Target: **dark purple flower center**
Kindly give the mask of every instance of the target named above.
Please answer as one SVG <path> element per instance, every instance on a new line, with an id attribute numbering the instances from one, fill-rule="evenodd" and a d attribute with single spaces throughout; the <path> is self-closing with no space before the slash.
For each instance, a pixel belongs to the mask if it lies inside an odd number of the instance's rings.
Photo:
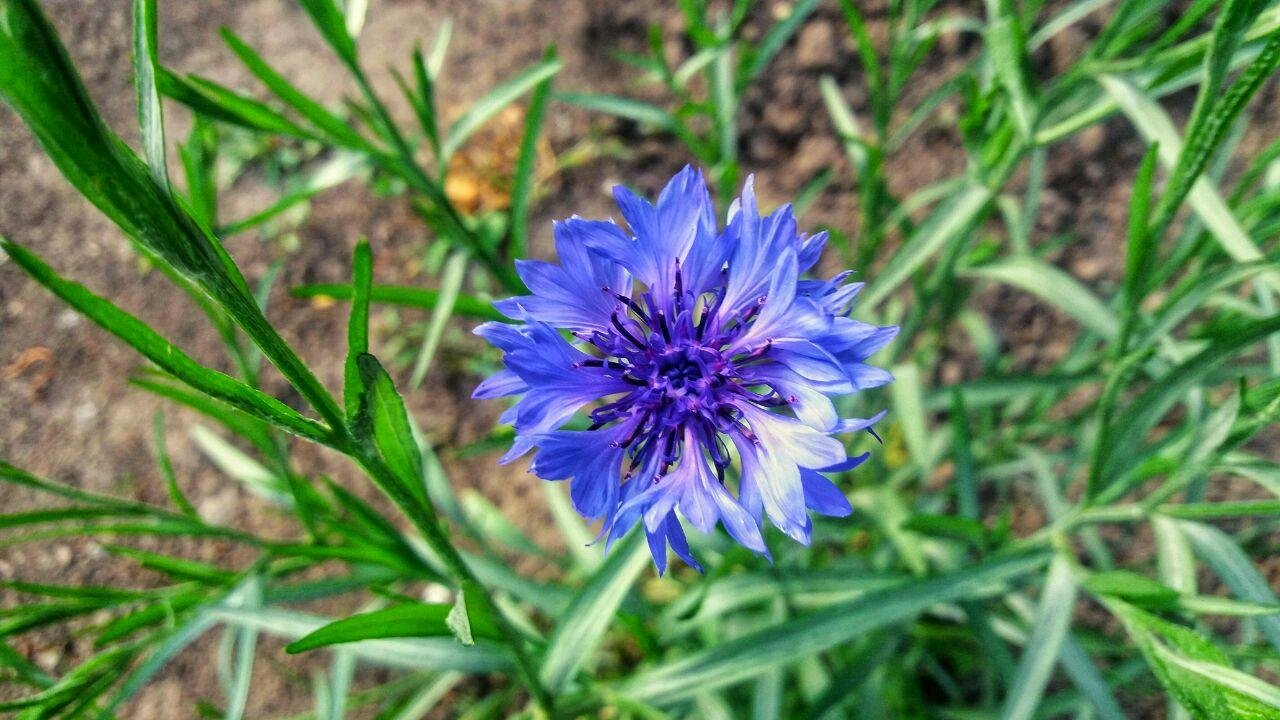
<path id="1" fill-rule="evenodd" d="M 765 409 L 787 404 L 769 385 L 753 384 L 744 379 L 742 369 L 761 359 L 768 349 L 768 342 L 752 349 L 731 351 L 732 343 L 750 327 L 764 299 L 736 317 L 721 317 L 723 285 L 696 298 L 684 290 L 678 268 L 669 304 L 656 302 L 650 289 L 636 299 L 604 287 L 603 291 L 617 304 L 612 316 L 611 332 L 598 331 L 578 336 L 593 346 L 601 356 L 582 363 L 612 370 L 634 389 L 591 411 L 592 430 L 616 423 L 629 426 L 618 445 L 627 448 L 632 469 L 656 463 L 655 481 L 679 457 L 685 430 L 690 428 L 721 473 L 731 460 L 722 435 L 737 435 L 755 443 L 755 435 L 742 419 L 740 404 L 747 401 Z"/>

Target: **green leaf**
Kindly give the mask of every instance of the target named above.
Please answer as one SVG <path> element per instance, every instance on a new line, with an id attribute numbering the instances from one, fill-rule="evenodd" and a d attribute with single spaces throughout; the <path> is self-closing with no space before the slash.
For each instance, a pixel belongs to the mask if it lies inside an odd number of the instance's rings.
<path id="1" fill-rule="evenodd" d="M 291 185 L 282 197 L 264 209 L 220 227 L 216 230 L 220 236 L 227 237 L 255 228 L 287 211 L 291 208 L 312 198 L 322 192 L 337 187 L 366 172 L 370 165 L 366 156 L 355 152 L 339 151 L 312 172 L 303 177 L 300 182 Z"/>
<path id="2" fill-rule="evenodd" d="M 511 549 L 552 562 L 560 562 L 560 557 L 547 551 L 532 540 L 518 527 L 503 515 L 501 511 L 482 495 L 474 490 L 466 489 L 461 494 L 461 504 L 467 524 L 475 531 L 479 538 L 486 542 L 494 541 Z"/>
<path id="3" fill-rule="evenodd" d="M 462 285 L 467 276 L 469 254 L 464 250 L 457 250 L 449 257 L 441 273 L 436 304 L 413 367 L 409 383 L 411 388 L 418 389 L 425 378 L 451 316 Z"/>
<path id="4" fill-rule="evenodd" d="M 276 96 L 319 130 L 341 145 L 370 152 L 376 151 L 368 141 L 341 119 L 302 92 L 276 71 L 255 51 L 227 28 L 222 28 L 221 36 L 231 50 L 260 81 Z"/>
<path id="5" fill-rule="evenodd" d="M 134 22 L 133 39 L 134 64 L 139 123 L 144 154 L 154 180 L 165 191 L 169 190 L 170 184 L 167 169 L 163 114 L 156 78 L 157 56 L 157 15 L 155 0 L 134 0 L 133 7 Z"/>
<path id="6" fill-rule="evenodd" d="M 1160 160 L 1167 166 L 1175 166 L 1184 146 L 1169 117 L 1159 105 L 1126 80 L 1112 76 L 1102 75 L 1097 80 L 1149 142 L 1158 143 Z M 1192 184 L 1187 196 L 1190 205 L 1229 256 L 1240 262 L 1249 262 L 1263 258 L 1263 253 L 1249 237 L 1213 185 L 1205 178 L 1199 177 Z M 1280 286 L 1280 277 L 1269 274 L 1266 281 L 1274 288 Z"/>
<path id="7" fill-rule="evenodd" d="M 1183 395 L 1194 387 L 1209 373 L 1225 363 L 1239 352 L 1280 330 L 1280 316 L 1242 323 L 1219 333 L 1211 344 L 1160 378 L 1134 400 L 1112 423 L 1113 430 L 1098 458 L 1103 482 L 1109 484 L 1135 465 L 1144 456 L 1140 451 L 1141 444 L 1150 430 Z"/>
<path id="8" fill-rule="evenodd" d="M 157 460 L 165 480 L 169 496 L 174 505 L 185 515 L 199 521 L 198 514 L 178 485 L 169 456 L 165 436 L 164 417 L 162 411 L 157 411 L 154 416 L 153 427 L 153 436 L 157 454 Z"/>
<path id="9" fill-rule="evenodd" d="M 1048 555 L 1039 552 L 995 558 L 936 577 L 869 593 L 857 600 L 794 618 L 782 623 L 740 636 L 637 674 L 619 685 L 618 692 L 645 702 L 673 704 L 700 693 L 749 679 L 773 667 L 786 664 L 853 640 L 877 628 L 907 621 L 936 604 L 985 597 L 1002 591 L 1005 584 L 1031 572 L 1044 564 Z"/>
<path id="10" fill-rule="evenodd" d="M 433 637 L 369 639 L 343 644 L 343 651 L 352 653 L 360 660 L 383 667 L 450 670 L 472 673 L 485 673 L 510 670 L 511 663 L 504 651 L 492 644 L 478 644 L 468 647 L 460 646 L 446 626 L 445 631 Z M 255 627 L 268 634 L 288 638 L 301 638 L 337 621 L 307 613 L 280 609 L 219 608 L 210 613 L 219 621 L 242 627 Z M 444 605 L 441 622 L 451 606 Z M 373 627 L 369 631 L 376 632 L 379 628 Z"/>
<path id="11" fill-rule="evenodd" d="M 961 277 L 978 277 L 1011 285 L 1033 294 L 1073 317 L 1085 327 L 1105 339 L 1112 339 L 1118 334 L 1119 322 L 1113 312 L 1088 289 L 1067 273 L 1033 256 L 1016 255 L 960 272 Z"/>
<path id="12" fill-rule="evenodd" d="M 1034 717 L 1059 657 L 1063 642 L 1071 625 L 1075 604 L 1077 588 L 1070 562 L 1058 555 L 1051 563 L 1036 613 L 1031 625 L 1032 630 L 1024 649 L 1001 715 L 1004 720 L 1024 720 Z"/>
<path id="13" fill-rule="evenodd" d="M 645 125 L 653 126 L 660 129 L 671 130 L 677 125 L 676 120 L 670 113 L 653 104 L 634 99 L 602 94 L 577 92 L 558 92 L 553 94 L 553 98 L 558 102 L 627 119 Z"/>
<path id="14" fill-rule="evenodd" d="M 360 380 L 364 390 L 353 428 L 358 435 L 372 442 L 404 491 L 418 503 L 428 516 L 434 516 L 423 482 L 423 467 L 421 455 L 412 431 L 407 412 L 392 380 L 375 357 L 366 353 L 356 356 Z"/>
<path id="15" fill-rule="evenodd" d="M 605 632 L 613 621 L 620 605 L 638 576 L 648 564 L 650 557 L 643 531 L 633 530 L 612 548 L 606 560 L 578 592 L 563 613 L 550 638 L 542 662 L 540 676 L 543 683 L 552 694 L 563 692 L 579 670 L 601 643 Z"/>
<path id="16" fill-rule="evenodd" d="M 1106 606 L 1121 619 L 1130 635 L 1134 638 L 1151 668 L 1164 687 L 1194 716 L 1211 720 L 1262 720 L 1273 717 L 1280 708 L 1280 691 L 1230 667 L 1226 656 L 1217 648 L 1193 631 L 1163 620 L 1115 599 L 1108 599 Z"/>
<path id="17" fill-rule="evenodd" d="M 922 382 L 918 368 L 911 364 L 896 365 L 892 370 L 895 381 L 889 388 L 892 401 L 892 415 L 901 425 L 906 444 L 922 476 L 927 476 L 931 470 L 934 460 L 930 449 L 927 417 L 924 410 Z"/>
<path id="18" fill-rule="evenodd" d="M 223 720 L 242 720 L 248 702 L 259 631 L 255 628 L 244 627 L 233 634 L 229 632 L 224 638 L 225 646 L 230 649 L 229 643 L 234 643 L 235 664 L 225 676 L 230 677 L 229 685 L 223 684 L 227 697 L 227 709 Z M 229 600 L 229 604 L 250 608 L 261 607 L 262 601 L 262 579 L 256 575 L 250 577 Z"/>
<path id="19" fill-rule="evenodd" d="M 428 310 L 432 310 L 438 306 L 440 296 L 437 291 L 408 286 L 372 285 L 370 292 L 370 301 L 375 302 Z M 459 293 L 454 302 L 453 310 L 457 314 L 483 320 L 492 320 L 502 322 L 512 322 L 512 320 L 501 314 L 488 302 L 472 296 Z M 351 299 L 353 295 L 352 286 L 343 284 L 314 284 L 292 287 L 291 294 L 295 297 L 302 298 L 323 297 L 335 299 Z"/>
<path id="20" fill-rule="evenodd" d="M 885 267 L 871 282 L 870 286 L 861 294 L 860 303 L 863 307 L 877 307 L 932 256 L 952 242 L 963 241 L 966 233 L 977 220 L 981 212 L 987 207 L 992 196 L 991 191 L 983 185 L 969 184 L 941 204 L 916 230 L 909 239 L 894 255 Z"/>
<path id="21" fill-rule="evenodd" d="M 163 67 L 157 67 L 157 87 L 162 94 L 186 106 L 195 112 L 210 119 L 253 130 L 303 139 L 315 139 L 314 135 L 270 107 L 254 99 L 195 75 L 180 76 Z"/>
<path id="22" fill-rule="evenodd" d="M 111 553 L 134 560 L 142 567 L 160 572 L 179 580 L 191 580 L 209 585 L 230 585 L 236 578 L 235 573 L 229 572 L 207 563 L 115 545 L 104 544 L 102 548 Z"/>
<path id="23" fill-rule="evenodd" d="M 1182 521 L 1179 526 L 1190 542 L 1196 554 L 1202 558 L 1223 581 L 1235 596 L 1244 601 L 1273 606 L 1280 604 L 1280 600 L 1268 581 L 1236 542 L 1220 530 L 1204 524 Z M 1275 648 L 1280 649 L 1280 617 L 1267 617 L 1256 620 L 1263 633 Z"/>
<path id="24" fill-rule="evenodd" d="M 1233 58 L 1245 35 L 1267 3 L 1256 0 L 1226 0 L 1215 22 L 1204 61 L 1204 76 L 1186 131 L 1187 142 L 1177 157 L 1164 194 L 1155 213 L 1154 232 L 1160 234 L 1172 220 L 1177 209 L 1203 171 L 1238 115 L 1280 64 L 1280 35 L 1273 35 L 1259 55 L 1224 93 L 1223 86 Z"/>
<path id="25" fill-rule="evenodd" d="M 287 489 L 287 483 L 275 473 L 265 467 L 259 462 L 202 425 L 193 425 L 190 429 L 191 438 L 206 457 L 226 475 L 244 485 L 247 490 L 274 504 L 287 507 L 293 503 Z"/>
<path id="26" fill-rule="evenodd" d="M 176 384 L 172 376 L 155 369 L 145 369 L 136 377 L 130 379 L 131 384 L 161 397 L 191 408 L 224 426 L 227 430 L 251 443 L 261 454 L 269 456 L 275 449 L 269 424 L 261 419 L 207 395 Z"/>
<path id="27" fill-rule="evenodd" d="M 348 31 L 346 18 L 334 0 L 297 0 L 325 40 L 347 66 L 355 72 L 358 67 L 357 48 L 353 37 Z"/>
<path id="28" fill-rule="evenodd" d="M 200 365 L 141 321 L 78 284 L 62 278 L 34 254 L 0 237 L 0 247 L 31 277 L 94 322 L 118 337 L 172 376 L 199 391 L 223 401 L 251 415 L 290 432 L 318 442 L 326 442 L 329 430 L 279 401 L 228 376 Z"/>
<path id="29" fill-rule="evenodd" d="M 951 392 L 950 420 L 955 468 L 955 487 L 957 511 L 962 518 L 977 520 L 980 516 L 980 505 L 972 451 L 972 441 L 964 395 L 960 389 L 953 388 Z"/>
<path id="30" fill-rule="evenodd" d="M 405 94 L 412 97 L 412 103 L 421 128 L 432 148 L 435 158 L 439 159 L 441 150 L 439 121 L 435 106 L 436 102 L 433 75 L 428 69 L 420 48 L 415 46 L 411 59 L 413 67 L 416 93 L 411 93 L 407 85 L 402 82 L 402 89 Z"/>
<path id="31" fill-rule="evenodd" d="M 442 142 L 440 164 L 447 165 L 450 158 L 479 127 L 525 93 L 557 73 L 563 66 L 559 60 L 549 59 L 540 62 L 495 87 L 469 107 L 448 130 Z"/>
<path id="32" fill-rule="evenodd" d="M 344 402 L 348 419 L 353 420 L 359 411 L 360 399 L 364 391 L 357 360 L 359 356 L 369 352 L 369 317 L 370 289 L 372 285 L 372 255 L 367 239 L 361 238 L 355 248 L 352 264 L 352 301 L 348 326 L 348 347 L 344 367 Z"/>
<path id="33" fill-rule="evenodd" d="M 996 2 L 1000 9 L 999 17 L 991 17 L 983 32 L 995 74 L 1008 97 L 1010 113 L 1021 138 L 1028 139 L 1032 137 L 1037 119 L 1038 111 L 1027 55 L 1027 42 L 1014 2 Z"/>
<path id="34" fill-rule="evenodd" d="M 476 637 L 493 640 L 501 640 L 505 637 L 498 629 L 495 617 L 484 599 L 485 595 L 482 587 L 472 580 L 464 580 L 445 619 L 445 624 L 463 646 L 473 646 Z"/>
<path id="35" fill-rule="evenodd" d="M 1126 243 L 1126 261 L 1122 292 L 1125 328 L 1130 325 L 1138 312 L 1139 305 L 1146 294 L 1150 267 L 1155 258 L 1156 239 L 1154 234 L 1149 232 L 1148 223 L 1149 209 L 1159 145 L 1155 143 L 1150 146 L 1145 154 L 1136 177 L 1130 200 L 1128 229 Z M 1123 341 L 1117 349 L 1122 353 L 1126 350 Z M 1127 340 L 1127 333 L 1122 332 L 1122 336 Z"/>
<path id="36" fill-rule="evenodd" d="M 548 77 L 534 87 L 525 116 L 525 124 L 519 153 L 514 173 L 509 214 L 509 230 L 510 244 L 508 256 L 518 258 L 526 257 L 528 244 L 528 215 L 537 173 L 538 142 L 551 92 L 553 77 Z M 556 61 L 555 46 L 548 48 L 544 56 L 544 61 Z"/>
<path id="37" fill-rule="evenodd" d="M 447 621 L 457 606 L 447 603 L 432 604 L 407 604 L 356 615 L 329 623 L 318 628 L 286 646 L 286 651 L 292 655 L 323 647 L 372 639 L 453 636 L 455 632 Z M 475 636 L 490 639 L 501 639 L 494 627 L 480 623 L 472 623 L 470 630 Z"/>
<path id="38" fill-rule="evenodd" d="M 787 16 L 772 26 L 748 56 L 749 61 L 738 75 L 736 86 L 739 92 L 747 88 L 767 67 L 819 4 L 819 0 L 803 0 L 792 6 Z"/>

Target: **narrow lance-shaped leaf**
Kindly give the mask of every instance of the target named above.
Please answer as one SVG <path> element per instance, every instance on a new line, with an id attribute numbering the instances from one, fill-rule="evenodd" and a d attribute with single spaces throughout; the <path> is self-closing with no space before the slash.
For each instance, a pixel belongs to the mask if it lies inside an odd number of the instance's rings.
<path id="1" fill-rule="evenodd" d="M 643 532 L 633 531 L 612 549 L 606 560 L 573 599 L 551 637 L 542 662 L 541 679 L 551 693 L 563 691 L 579 669 L 599 646 L 621 603 L 637 577 L 648 564 L 649 555 Z"/>
<path id="2" fill-rule="evenodd" d="M 349 68 L 356 70 L 358 63 L 356 42 L 348 31 L 346 19 L 334 0 L 297 0 L 325 40 Z"/>
<path id="3" fill-rule="evenodd" d="M 646 125 L 668 130 L 673 129 L 677 123 L 676 119 L 669 113 L 656 105 L 638 100 L 616 96 L 592 93 L 572 92 L 557 92 L 552 96 L 558 102 L 612 115 Z"/>
<path id="4" fill-rule="evenodd" d="M 361 238 L 355 248 L 352 264 L 352 299 L 348 327 L 348 348 L 344 366 L 344 401 L 348 419 L 355 419 L 364 389 L 357 360 L 360 355 L 368 352 L 370 290 L 372 283 L 372 255 L 367 239 Z"/>
<path id="5" fill-rule="evenodd" d="M 455 608 L 452 603 L 420 604 L 402 604 L 381 610 L 358 614 L 323 625 L 288 645 L 286 651 L 293 654 L 328 646 L 372 639 L 452 636 L 454 632 L 446 621 Z M 476 621 L 473 617 L 470 630 L 474 636 L 489 639 L 500 639 L 495 627 Z"/>
<path id="6" fill-rule="evenodd" d="M 1137 451 L 1147 433 L 1174 404 L 1206 375 L 1246 348 L 1280 330 L 1280 315 L 1244 323 L 1220 333 L 1210 345 L 1169 372 L 1136 398 L 1112 423 L 1113 433 L 1098 459 L 1099 474 L 1103 488 L 1133 466 L 1142 455 Z"/>
<path id="7" fill-rule="evenodd" d="M 527 253 L 528 225 L 528 213 L 537 177 L 538 142 L 541 136 L 541 130 L 554 78 L 550 76 L 536 85 L 531 95 L 525 118 L 525 125 L 513 181 L 511 200 L 509 229 L 510 245 L 507 252 L 510 257 L 523 258 Z M 556 51 L 553 45 L 544 53 L 544 61 L 555 61 Z"/>
<path id="8" fill-rule="evenodd" d="M 157 411 L 154 417 L 153 426 L 153 434 L 157 455 L 157 461 L 164 477 L 170 498 L 176 507 L 184 514 L 198 521 L 199 516 L 179 486 L 169 457 L 165 435 L 164 417 L 162 411 Z"/>
<path id="9" fill-rule="evenodd" d="M 1230 667 L 1228 657 L 1210 642 L 1191 630 L 1168 622 L 1116 599 L 1106 599 L 1106 606 L 1122 620 L 1129 633 L 1137 643 L 1152 670 L 1161 683 L 1193 716 L 1214 720 L 1233 720 L 1274 717 L 1280 706 L 1280 692 L 1251 676 L 1244 676 Z"/>
<path id="10" fill-rule="evenodd" d="M 314 139 L 313 134 L 299 126 L 272 108 L 256 100 L 195 75 L 181 76 L 163 67 L 157 67 L 157 87 L 161 93 L 207 118 L 249 129 L 303 139 Z"/>
<path id="11" fill-rule="evenodd" d="M 1226 584 L 1233 594 L 1241 600 L 1269 605 L 1280 605 L 1280 600 L 1268 581 L 1234 540 L 1221 531 L 1211 526 L 1190 522 L 1181 522 L 1178 526 L 1186 536 L 1194 549 Z M 1280 649 L 1280 617 L 1259 618 L 1256 622 L 1273 647 Z"/>
<path id="12" fill-rule="evenodd" d="M 288 431 L 318 442 L 327 442 L 329 432 L 327 428 L 307 418 L 281 402 L 228 376 L 200 365 L 141 321 L 76 283 L 63 279 L 35 255 L 16 245 L 0 238 L 0 247 L 31 277 L 97 324 L 118 337 L 172 376 L 203 393 L 224 401 L 245 412 Z"/>
<path id="13" fill-rule="evenodd" d="M 253 74 L 274 94 L 319 130 L 340 144 L 371 152 L 376 151 L 369 142 L 340 118 L 301 91 L 273 68 L 251 47 L 228 29 L 224 28 L 221 34 L 228 46 Z"/>
<path id="14" fill-rule="evenodd" d="M 434 514 L 425 491 L 421 456 L 410 426 L 406 409 L 390 377 L 374 356 L 366 353 L 357 356 L 356 361 L 363 390 L 358 414 L 354 424 L 357 435 L 371 441 L 394 474 L 402 489 L 410 495 L 429 516 Z"/>
<path id="15" fill-rule="evenodd" d="M 868 288 L 862 293 L 860 302 L 865 307 L 876 307 L 904 282 L 932 256 L 949 243 L 957 241 L 976 221 L 991 199 L 991 191 L 983 185 L 968 185 L 939 206 L 917 229 L 911 238 L 897 252 Z"/>
<path id="16" fill-rule="evenodd" d="M 939 603 L 984 597 L 1000 591 L 1003 584 L 1033 571 L 1044 564 L 1047 554 L 1037 552 L 996 558 L 937 577 L 870 593 L 857 600 L 798 617 L 702 650 L 636 675 L 620 684 L 617 692 L 645 701 L 665 704 L 676 703 L 694 695 L 748 679 L 772 667 L 792 662 L 862 636 L 873 629 L 905 621 Z"/>
<path id="17" fill-rule="evenodd" d="M 1106 339 L 1113 339 L 1119 331 L 1119 323 L 1113 312 L 1088 289 L 1070 275 L 1038 258 L 1030 256 L 1013 256 L 971 269 L 962 274 L 1006 283 L 1032 293 L 1070 315 L 1091 331 Z"/>
<path id="18" fill-rule="evenodd" d="M 355 655 L 362 661 L 382 666 L 414 670 L 433 669 L 480 673 L 510 670 L 511 662 L 501 649 L 492 644 L 477 644 L 471 647 L 461 646 L 446 629 L 445 637 L 431 637 L 371 639 L 344 644 L 343 650 Z M 242 608 L 219 608 L 211 613 L 217 620 L 238 626 L 252 626 L 272 635 L 294 639 L 302 637 L 333 622 L 331 619 L 293 610 L 266 608 L 258 610 Z"/>
<path id="19" fill-rule="evenodd" d="M 1173 168 L 1168 186 L 1155 213 L 1153 232 L 1160 235 L 1171 221 L 1178 207 L 1208 163 L 1214 151 L 1225 137 L 1235 119 L 1266 80 L 1271 77 L 1280 62 L 1280 33 L 1271 37 L 1259 55 L 1224 93 L 1222 89 L 1234 55 L 1245 35 L 1267 3 L 1256 0 L 1227 0 L 1222 6 L 1210 36 L 1209 49 L 1205 56 L 1203 79 L 1186 131 L 1186 144 L 1182 149 Z"/>
<path id="20" fill-rule="evenodd" d="M 1051 564 L 1032 626 L 1031 634 L 1025 646 L 1002 713 L 1003 720 L 1026 720 L 1034 716 L 1057 661 L 1072 620 L 1077 590 L 1070 563 L 1059 555 Z"/>
<path id="21" fill-rule="evenodd" d="M 468 108 L 449 129 L 442 142 L 440 162 L 444 166 L 452 156 L 479 127 L 520 96 L 550 77 L 560 70 L 562 63 L 552 58 L 541 62 L 500 84 Z"/>
<path id="22" fill-rule="evenodd" d="M 374 302 L 428 310 L 432 310 L 438 306 L 440 295 L 438 291 L 408 286 L 374 284 L 370 290 L 370 300 Z M 488 302 L 473 296 L 459 293 L 454 302 L 454 313 L 482 320 L 492 320 L 502 322 L 512 322 L 512 320 L 501 314 Z M 294 287 L 290 292 L 294 297 L 303 298 L 321 297 L 344 300 L 353 298 L 353 287 L 345 284 L 314 284 Z"/>
<path id="23" fill-rule="evenodd" d="M 413 366 L 409 383 L 411 388 L 418 389 L 426 376 L 446 329 L 462 285 L 466 278 L 470 255 L 464 250 L 458 250 L 453 253 L 446 262 L 441 275 L 439 292 L 436 305 Z"/>
<path id="24" fill-rule="evenodd" d="M 153 178 L 167 192 L 170 186 L 167 169 L 163 113 L 156 80 L 157 56 L 157 10 L 155 0 L 135 0 L 133 5 L 134 23 L 133 43 L 135 80 L 139 123 L 144 153 Z"/>
<path id="25" fill-rule="evenodd" d="M 1116 347 L 1118 355 L 1124 353 L 1140 303 L 1146 294 L 1147 274 L 1155 257 L 1155 239 L 1148 227 L 1149 208 L 1159 145 L 1157 141 L 1150 146 L 1145 154 L 1136 177 L 1129 205 L 1129 217 L 1126 247 L 1126 263 L 1122 289 L 1123 311 L 1120 337 Z"/>

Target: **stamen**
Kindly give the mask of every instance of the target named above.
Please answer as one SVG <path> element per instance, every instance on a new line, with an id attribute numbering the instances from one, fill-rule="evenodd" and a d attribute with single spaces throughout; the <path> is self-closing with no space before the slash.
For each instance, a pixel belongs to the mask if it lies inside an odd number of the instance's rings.
<path id="1" fill-rule="evenodd" d="M 626 339 L 632 343 L 637 350 L 644 350 L 645 344 L 634 336 L 625 328 L 623 323 L 620 319 L 616 310 L 611 316 L 611 320 L 613 325 Z"/>
<path id="2" fill-rule="evenodd" d="M 631 310 L 647 325 L 652 326 L 652 322 L 649 315 L 630 297 L 617 293 L 613 293 L 614 297 L 618 300 L 622 302 Z"/>

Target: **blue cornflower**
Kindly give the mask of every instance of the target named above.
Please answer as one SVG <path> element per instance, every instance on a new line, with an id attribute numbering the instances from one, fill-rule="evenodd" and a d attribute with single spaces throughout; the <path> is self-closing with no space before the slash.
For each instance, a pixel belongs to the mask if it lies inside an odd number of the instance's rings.
<path id="1" fill-rule="evenodd" d="M 807 510 L 840 517 L 852 512 L 846 497 L 823 474 L 856 468 L 868 455 L 850 457 L 836 435 L 866 429 L 878 419 L 840 419 L 830 398 L 888 383 L 891 374 L 865 361 L 894 337 L 898 328 L 873 326 L 847 317 L 862 283 L 851 283 L 847 272 L 826 281 L 800 279 L 817 261 L 828 236 L 799 234 L 790 205 L 761 218 L 750 178 L 730 210 L 727 227 L 718 231 L 712 202 L 701 173 L 688 166 L 671 180 L 654 205 L 620 186 L 613 192 L 631 234 L 612 222 L 571 218 L 554 225 L 560 265 L 520 259 L 516 268 L 532 294 L 498 302 L 497 309 L 522 324 L 485 323 L 476 332 L 503 351 L 505 368 L 478 386 L 475 398 L 523 395 L 501 418 L 516 427 L 516 438 L 503 463 L 537 448 L 531 471 L 548 480 L 569 479 L 573 504 L 584 518 L 601 519 L 607 544 L 642 520 L 659 573 L 665 570 L 667 544 L 689 565 L 697 567 L 675 509 L 702 532 L 711 532 L 719 521 L 743 547 L 768 555 L 762 532 L 763 516 L 796 541 L 808 544 L 812 525 Z M 584 406 L 590 406 L 588 430 L 559 429 Z M 736 498 L 725 481 L 736 456 L 739 473 Z"/>

